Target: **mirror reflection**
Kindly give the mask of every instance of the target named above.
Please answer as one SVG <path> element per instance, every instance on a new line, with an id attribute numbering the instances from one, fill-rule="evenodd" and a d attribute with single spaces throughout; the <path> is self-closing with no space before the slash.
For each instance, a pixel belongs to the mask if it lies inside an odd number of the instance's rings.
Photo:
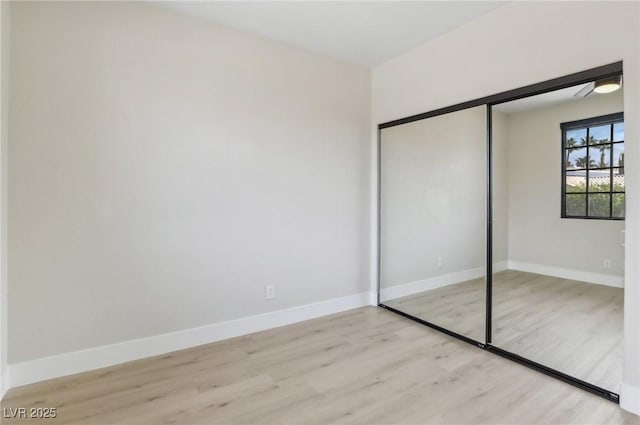
<path id="1" fill-rule="evenodd" d="M 380 302 L 388 306 L 478 341 L 484 342 L 486 309 L 485 303 L 486 223 L 486 108 L 484 105 L 388 128 L 381 129 L 381 211 Z"/>
<path id="2" fill-rule="evenodd" d="M 493 251 L 499 257 L 507 260 L 495 263 L 493 278 L 493 345 L 611 391 L 619 392 L 622 371 L 623 299 L 625 184 L 623 98 L 622 89 L 602 95 L 594 91 L 595 82 L 496 105 L 492 109 L 493 150 Z"/>

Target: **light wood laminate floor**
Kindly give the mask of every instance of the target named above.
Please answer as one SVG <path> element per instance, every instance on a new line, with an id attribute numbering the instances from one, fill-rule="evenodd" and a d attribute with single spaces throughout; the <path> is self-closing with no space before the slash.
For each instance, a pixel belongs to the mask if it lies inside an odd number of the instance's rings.
<path id="1" fill-rule="evenodd" d="M 8 424 L 364 424 L 640 424 L 640 418 L 622 411 L 619 406 L 377 307 L 367 307 L 301 323 L 144 360 L 10 390 L 2 403 L 4 408 L 29 407 L 56 407 L 58 415 L 55 420 L 4 420 Z"/>
<path id="2" fill-rule="evenodd" d="M 623 289 L 524 272 L 508 270 L 493 275 L 493 337 L 492 344 L 514 353 L 604 388 L 619 393 L 622 377 L 623 323 Z M 485 321 L 485 283 L 483 278 L 465 282 L 385 302 L 390 306 L 484 343 Z"/>

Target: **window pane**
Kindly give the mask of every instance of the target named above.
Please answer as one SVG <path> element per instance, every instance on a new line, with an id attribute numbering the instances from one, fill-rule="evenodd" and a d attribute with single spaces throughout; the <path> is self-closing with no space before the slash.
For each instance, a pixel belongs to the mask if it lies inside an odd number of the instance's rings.
<path id="1" fill-rule="evenodd" d="M 611 145 L 607 144 L 602 145 L 589 147 L 589 168 L 600 168 L 609 167 L 610 165 Z"/>
<path id="2" fill-rule="evenodd" d="M 610 194 L 589 194 L 589 217 L 610 217 Z"/>
<path id="3" fill-rule="evenodd" d="M 613 168 L 613 191 L 616 192 L 625 191 L 624 173 L 619 173 L 618 171 L 622 169 Z"/>
<path id="4" fill-rule="evenodd" d="M 586 216 L 586 195 L 582 194 L 581 195 L 571 194 L 567 194 L 566 197 L 566 216 Z"/>
<path id="5" fill-rule="evenodd" d="M 613 194 L 613 209 L 612 216 L 615 217 L 624 217 L 625 215 L 625 195 L 623 194 Z"/>
<path id="6" fill-rule="evenodd" d="M 571 148 L 585 145 L 586 143 L 587 132 L 586 129 L 576 129 L 574 130 L 567 130 L 565 136 L 565 148 Z"/>
<path id="7" fill-rule="evenodd" d="M 586 179 L 584 171 L 568 172 L 566 176 L 566 185 L 565 190 L 567 193 L 578 192 L 582 192 L 582 193 L 586 192 Z M 569 173 L 578 174 L 582 175 L 572 175 Z"/>
<path id="8" fill-rule="evenodd" d="M 611 125 L 610 124 L 601 126 L 593 127 L 589 128 L 589 143 L 590 145 L 594 144 L 610 142 L 611 133 Z"/>
<path id="9" fill-rule="evenodd" d="M 611 192 L 611 182 L 609 173 L 610 169 L 602 172 L 591 172 L 589 176 L 589 192 Z"/>
<path id="10" fill-rule="evenodd" d="M 624 141 L 624 122 L 622 122 L 614 124 L 614 137 L 613 141 Z"/>
<path id="11" fill-rule="evenodd" d="M 587 148 L 579 148 L 575 149 L 569 149 L 565 150 L 566 164 L 566 169 L 586 168 L 587 164 Z"/>
<path id="12" fill-rule="evenodd" d="M 575 128 L 564 131 L 563 136 L 564 190 L 565 194 L 564 201 L 565 207 L 564 216 L 580 218 L 619 218 L 624 216 L 625 195 L 624 168 L 624 122 L 610 122 L 606 124 L 586 124 L 584 128 Z M 594 123 L 606 117 L 600 117 L 589 120 Z"/>
<path id="13" fill-rule="evenodd" d="M 613 166 L 622 167 L 624 166 L 624 143 L 617 143 L 612 145 L 613 147 Z"/>

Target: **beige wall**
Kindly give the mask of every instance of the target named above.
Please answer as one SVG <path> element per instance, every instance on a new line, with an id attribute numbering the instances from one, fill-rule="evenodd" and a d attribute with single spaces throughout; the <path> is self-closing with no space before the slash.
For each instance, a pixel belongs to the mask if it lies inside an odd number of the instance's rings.
<path id="1" fill-rule="evenodd" d="M 484 225 L 486 218 L 485 187 L 486 165 L 486 108 L 481 106 L 385 129 L 381 132 L 382 149 L 381 186 L 382 199 L 381 220 L 382 255 L 381 260 L 381 288 L 398 285 L 482 267 L 485 263 L 486 242 Z"/>
<path id="2" fill-rule="evenodd" d="M 9 60 L 10 16 L 10 3 L 3 0 L 0 4 L 0 131 L 0 400 L 8 389 L 7 366 L 7 316 L 8 312 L 7 289 L 7 213 L 7 188 L 8 160 L 7 156 L 8 138 Z"/>
<path id="3" fill-rule="evenodd" d="M 10 123 L 9 248 L 10 273 L 9 360 L 13 363 L 177 330 L 368 291 L 368 181 L 370 80 L 368 71 L 288 46 L 186 17 L 149 4 L 117 2 L 35 3 L 13 4 L 12 22 Z M 265 284 L 276 284 L 276 300 L 265 302 Z"/>
<path id="4" fill-rule="evenodd" d="M 561 123 L 624 111 L 622 90 L 608 95 L 596 95 L 583 99 L 507 115 L 508 188 L 509 222 L 509 260 L 558 267 L 581 271 L 624 276 L 624 249 L 621 245 L 624 222 L 607 220 L 560 219 L 561 158 L 560 153 Z M 606 270 L 603 266 L 603 259 L 612 259 L 612 268 Z"/>
<path id="5" fill-rule="evenodd" d="M 636 2 L 607 2 L 511 2 L 459 28 L 375 68 L 372 74 L 372 117 L 375 124 L 458 103 L 618 61 L 624 60 L 625 86 L 624 106 L 627 143 L 625 161 L 640 164 L 640 83 L 639 61 L 640 51 L 640 5 Z M 640 412 L 640 264 L 637 260 L 640 256 L 640 166 L 626 170 L 627 205 L 625 266 L 625 291 L 624 374 L 621 398 L 622 407 Z M 579 22 L 581 27 L 600 28 L 603 22 L 614 22 L 604 31 L 577 31 L 569 22 Z"/>

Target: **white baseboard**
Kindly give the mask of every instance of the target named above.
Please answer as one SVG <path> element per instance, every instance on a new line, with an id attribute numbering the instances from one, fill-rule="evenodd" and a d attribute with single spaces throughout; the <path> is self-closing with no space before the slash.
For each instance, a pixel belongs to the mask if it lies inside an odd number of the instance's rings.
<path id="1" fill-rule="evenodd" d="M 375 289 L 369 293 L 369 305 L 373 306 L 377 306 L 378 304 L 378 299 L 376 290 Z"/>
<path id="2" fill-rule="evenodd" d="M 8 368 L 5 368 L 5 374 L 3 374 L 0 378 L 0 402 L 4 397 L 9 388 L 8 381 L 6 375 L 8 372 Z"/>
<path id="3" fill-rule="evenodd" d="M 483 277 L 485 276 L 485 267 L 479 267 L 465 270 L 444 275 L 437 276 L 407 283 L 381 288 L 380 293 L 380 297 L 382 301 L 386 301 L 427 291 Z M 493 268 L 494 272 L 505 270 L 508 264 L 507 261 L 494 263 Z"/>
<path id="4" fill-rule="evenodd" d="M 12 364 L 8 368 L 8 385 L 2 389 L 10 388 L 110 366 L 130 361 L 180 350 L 282 326 L 369 305 L 371 301 L 371 294 L 367 292 L 242 318 L 155 336 L 108 345 Z"/>
<path id="5" fill-rule="evenodd" d="M 3 355 L 0 364 L 0 401 L 2 400 L 9 389 L 10 388 L 9 383 L 9 368 L 6 362 L 6 355 Z"/>
<path id="6" fill-rule="evenodd" d="M 628 385 L 623 382 L 621 387 L 620 396 L 620 407 L 625 410 L 640 416 L 640 387 Z"/>
<path id="7" fill-rule="evenodd" d="M 508 269 L 509 267 L 509 263 L 506 259 L 505 261 L 502 261 L 494 263 L 493 266 L 492 272 L 495 273 L 497 273 Z"/>
<path id="8" fill-rule="evenodd" d="M 544 275 L 567 279 L 615 287 L 622 288 L 624 285 L 624 278 L 621 276 L 610 275 L 591 272 L 586 272 L 578 270 L 568 269 L 551 266 L 529 263 L 514 261 L 508 261 L 508 269 L 527 272 Z"/>
<path id="9" fill-rule="evenodd" d="M 493 264 L 493 273 L 497 273 L 505 270 L 514 270 L 533 273 L 578 281 L 598 284 L 615 287 L 623 288 L 623 276 L 609 275 L 537 264 L 514 261 L 501 261 Z M 381 288 L 381 300 L 386 301 L 412 295 L 423 292 L 483 277 L 485 272 L 484 267 L 479 267 L 448 274 L 392 286 Z"/>

